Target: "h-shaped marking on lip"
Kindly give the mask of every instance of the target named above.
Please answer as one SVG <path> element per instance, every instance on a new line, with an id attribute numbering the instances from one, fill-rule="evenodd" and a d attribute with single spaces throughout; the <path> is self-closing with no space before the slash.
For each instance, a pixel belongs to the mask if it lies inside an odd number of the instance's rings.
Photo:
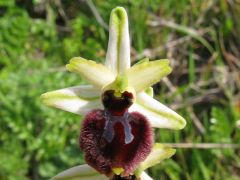
<path id="1" fill-rule="evenodd" d="M 128 144 L 132 142 L 134 137 L 131 131 L 132 129 L 130 124 L 128 123 L 130 122 L 129 113 L 127 112 L 125 112 L 123 116 L 114 116 L 110 114 L 107 110 L 105 110 L 104 115 L 104 116 L 106 119 L 103 136 L 109 143 L 112 142 L 113 139 L 115 135 L 114 126 L 117 122 L 119 122 L 123 125 L 124 129 L 125 140 L 125 144 Z"/>

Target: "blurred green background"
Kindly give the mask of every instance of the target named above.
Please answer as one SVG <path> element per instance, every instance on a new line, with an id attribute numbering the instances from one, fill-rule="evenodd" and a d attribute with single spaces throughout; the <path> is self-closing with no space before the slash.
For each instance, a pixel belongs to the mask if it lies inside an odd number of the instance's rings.
<path id="1" fill-rule="evenodd" d="M 108 39 L 107 27 L 111 10 L 117 6 L 125 6 L 129 16 L 132 51 L 132 64 L 145 57 L 153 59 L 169 58 L 173 69 L 172 74 L 154 86 L 155 98 L 172 108 L 187 119 L 187 127 L 182 131 L 156 130 L 156 141 L 166 143 L 184 143 L 174 145 L 179 147 L 175 156 L 150 169 L 149 174 L 156 180 L 173 179 L 201 180 L 216 179 L 231 180 L 240 179 L 240 149 L 235 147 L 240 141 L 240 36 L 240 1 L 236 0 L 118 0 L 111 1 L 99 0 L 94 1 L 72 0 L 0 0 L 0 180 L 18 180 L 29 179 L 33 180 L 48 179 L 59 172 L 72 166 L 84 163 L 78 144 L 80 124 L 82 117 L 66 112 L 46 107 L 40 102 L 39 97 L 42 93 L 52 90 L 85 83 L 78 75 L 66 72 L 64 65 L 74 56 L 80 56 L 100 62 L 104 61 Z M 193 149 L 193 143 L 202 143 Z"/>

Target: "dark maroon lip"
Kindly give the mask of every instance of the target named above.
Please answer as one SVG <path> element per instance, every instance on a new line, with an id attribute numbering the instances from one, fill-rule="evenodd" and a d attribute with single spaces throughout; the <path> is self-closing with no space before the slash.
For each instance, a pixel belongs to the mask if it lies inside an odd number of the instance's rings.
<path id="1" fill-rule="evenodd" d="M 131 180 L 136 177 L 130 175 L 134 173 L 134 171 L 140 162 L 144 161 L 148 155 L 151 151 L 153 144 L 153 132 L 150 124 L 145 116 L 138 112 L 132 112 L 130 113 L 126 111 L 123 116 L 115 116 L 105 110 L 95 110 L 87 114 L 87 115 L 83 121 L 83 123 L 80 135 L 80 146 L 84 153 L 84 156 L 87 163 L 101 173 L 109 177 L 113 177 L 117 179 L 121 179 Z M 120 177 L 113 174 L 112 169 L 115 168 L 119 168 L 120 167 L 124 169 L 124 171 Z M 108 122 L 113 123 L 110 128 L 107 124 L 110 123 Z M 128 126 L 123 124 L 128 123 Z"/>

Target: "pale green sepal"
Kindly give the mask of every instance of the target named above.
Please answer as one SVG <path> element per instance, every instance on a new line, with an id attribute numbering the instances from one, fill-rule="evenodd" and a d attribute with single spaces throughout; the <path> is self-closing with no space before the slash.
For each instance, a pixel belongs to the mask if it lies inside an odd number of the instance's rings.
<path id="1" fill-rule="evenodd" d="M 72 168 L 66 170 L 53 177 L 52 180 L 108 180 L 107 176 L 101 175 L 95 170 L 86 164 L 84 165 L 82 165 L 76 166 Z"/>
<path id="2" fill-rule="evenodd" d="M 141 180 L 153 180 L 146 172 L 142 172 L 142 173 L 140 177 Z"/>
<path id="3" fill-rule="evenodd" d="M 41 99 L 43 103 L 51 107 L 53 107 L 67 111 L 77 114 L 84 115 L 90 111 L 94 109 L 102 108 L 102 105 L 99 99 L 100 99 L 100 91 L 95 88 L 94 86 L 88 85 L 80 85 L 82 86 L 77 86 L 48 92 L 41 95 Z"/>
<path id="4" fill-rule="evenodd" d="M 154 92 L 152 87 L 147 87 L 149 88 L 145 89 L 145 93 L 152 97 L 154 96 Z"/>
<path id="5" fill-rule="evenodd" d="M 105 66 L 101 64 L 97 64 L 95 61 L 89 60 L 84 59 L 80 57 L 75 57 L 71 59 L 69 64 L 66 65 L 67 70 L 78 73 L 91 83 L 96 86 L 96 88 L 100 89 L 104 87 L 106 85 L 110 83 L 115 79 L 115 75 L 114 74 L 110 69 Z"/>
<path id="6" fill-rule="evenodd" d="M 132 112 L 132 111 L 136 111 L 140 112 L 146 116 L 153 127 L 158 128 L 163 128 L 179 130 L 185 127 L 186 123 L 185 119 L 169 108 L 151 97 L 144 92 L 142 92 L 137 94 L 137 101 L 131 106 L 129 110 Z"/>
<path id="7" fill-rule="evenodd" d="M 116 7 L 118 8 L 113 9 L 110 16 L 109 39 L 108 46 L 108 47 L 105 64 L 114 71 L 115 74 L 119 73 L 123 73 L 126 69 L 130 67 L 130 42 L 129 38 L 128 21 L 127 13 L 123 7 Z"/>
<path id="8" fill-rule="evenodd" d="M 126 71 L 126 74 L 128 78 L 129 86 L 133 87 L 136 91 L 137 92 L 138 92 L 142 91 L 156 83 L 163 77 L 169 74 L 172 70 L 170 66 L 169 65 L 169 60 L 165 59 L 166 60 L 149 61 L 151 62 L 146 61 L 139 64 L 136 64 Z"/>
<path id="9" fill-rule="evenodd" d="M 134 174 L 138 177 L 142 174 L 142 172 L 148 168 L 153 166 L 159 163 L 163 160 L 169 158 L 175 154 L 176 150 L 162 144 L 156 143 L 153 147 L 150 154 L 148 156 L 144 161 L 140 163 L 140 164 L 136 170 Z"/>

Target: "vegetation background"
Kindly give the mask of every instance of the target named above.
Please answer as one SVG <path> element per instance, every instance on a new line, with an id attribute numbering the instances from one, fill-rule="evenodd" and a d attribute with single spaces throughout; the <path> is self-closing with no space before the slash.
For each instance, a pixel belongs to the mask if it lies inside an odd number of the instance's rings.
<path id="1" fill-rule="evenodd" d="M 73 1 L 61 0 L 0 0 L 0 180 L 21 180 L 28 179 L 35 180 L 48 179 L 62 170 L 84 162 L 78 146 L 78 140 L 81 117 L 67 112 L 49 108 L 40 103 L 39 97 L 42 93 L 52 90 L 85 83 L 78 75 L 67 73 L 64 66 L 73 56 L 80 56 L 100 62 L 104 60 L 107 47 L 108 37 L 107 27 L 111 10 L 117 6 L 125 7 L 129 15 L 132 52 L 132 64 L 145 57 L 153 59 L 169 58 L 173 69 L 173 73 L 154 86 L 155 98 L 171 107 L 187 119 L 187 127 L 182 131 L 156 130 L 156 141 L 164 143 L 171 143 L 178 148 L 176 155 L 171 159 L 167 160 L 149 170 L 150 175 L 156 180 L 170 179 L 175 180 L 181 179 L 194 180 L 235 180 L 240 179 L 240 150 L 239 146 L 240 136 L 240 34 L 240 0 L 119 0 L 109 1 L 101 0 L 91 1 L 77 0 Z"/>

